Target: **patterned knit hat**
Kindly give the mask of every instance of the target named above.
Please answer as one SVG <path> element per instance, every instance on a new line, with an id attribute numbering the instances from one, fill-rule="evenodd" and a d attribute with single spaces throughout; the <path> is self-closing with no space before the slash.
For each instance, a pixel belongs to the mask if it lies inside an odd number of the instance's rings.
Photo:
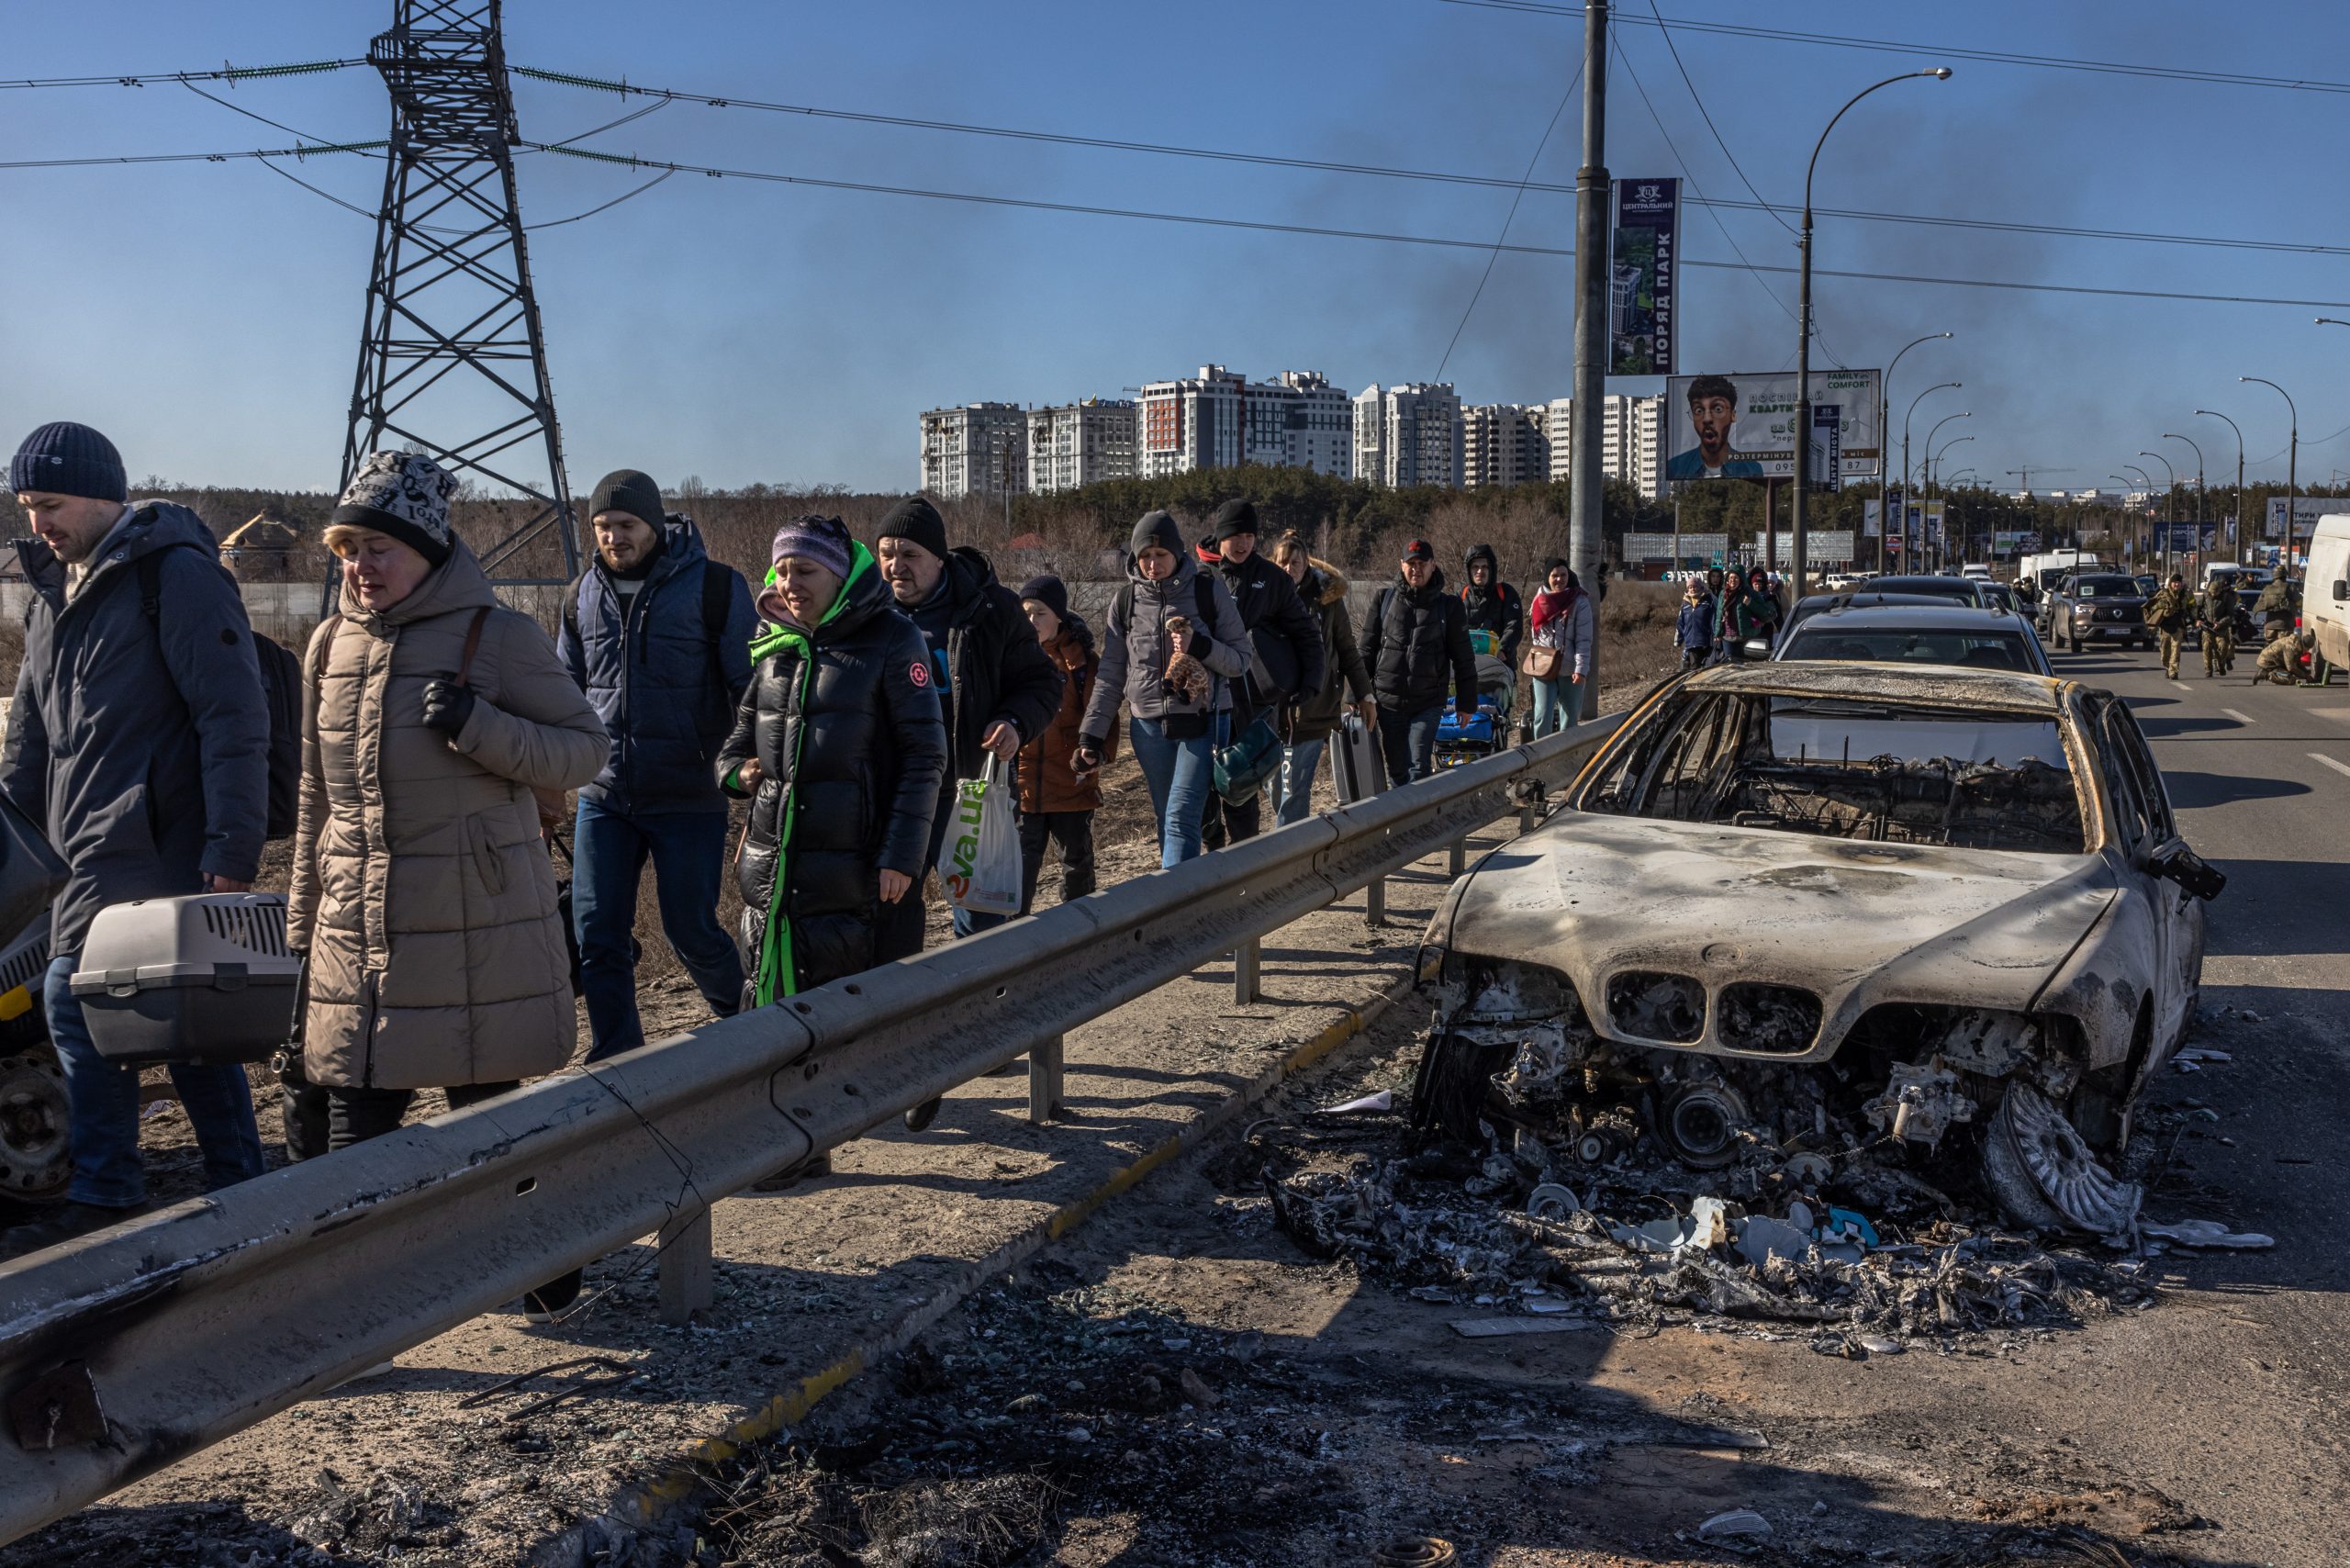
<path id="1" fill-rule="evenodd" d="M 458 482 L 427 455 L 415 452 L 378 451 L 367 455 L 331 515 L 330 523 L 354 525 L 382 532 L 414 548 L 436 567 L 449 560 L 453 546 L 447 507 Z"/>

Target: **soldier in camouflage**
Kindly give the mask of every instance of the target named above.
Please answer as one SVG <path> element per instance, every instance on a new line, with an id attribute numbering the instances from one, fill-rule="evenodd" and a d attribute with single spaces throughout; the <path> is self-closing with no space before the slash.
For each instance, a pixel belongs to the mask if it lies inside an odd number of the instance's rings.
<path id="1" fill-rule="evenodd" d="M 2167 582 L 2143 608 L 2143 620 L 2158 635 L 2165 676 L 2176 682 L 2178 677 L 2182 641 L 2189 621 L 2191 603 L 2181 574 L 2174 572 Z"/>

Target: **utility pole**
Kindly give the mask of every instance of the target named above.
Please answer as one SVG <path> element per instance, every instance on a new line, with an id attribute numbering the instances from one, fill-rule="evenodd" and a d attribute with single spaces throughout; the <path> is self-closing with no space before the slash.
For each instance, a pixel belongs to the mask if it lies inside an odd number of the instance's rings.
<path id="1" fill-rule="evenodd" d="M 494 580 L 520 585 L 568 583 L 578 572 L 577 546 L 539 310 L 532 284 L 510 151 L 520 140 L 503 50 L 500 0 L 396 0 L 393 27 L 372 40 L 368 55 L 389 89 L 393 122 L 341 474 L 346 485 L 367 453 L 388 444 L 423 450 L 461 482 L 480 482 L 523 497 L 523 516 L 504 537 L 481 544 L 480 562 Z M 508 464 L 534 454 L 545 463 L 546 479 L 520 477 Z M 560 545 L 556 555 L 523 549 L 551 531 Z"/>
<path id="2" fill-rule="evenodd" d="M 1607 331 L 1608 244 L 1606 226 L 1612 188 L 1605 153 L 1609 0 L 1590 0 L 1586 9 L 1582 162 L 1577 174 L 1574 349 L 1575 364 L 1570 418 L 1571 512 L 1569 561 L 1588 592 L 1596 590 L 1604 527 L 1603 424 Z M 1595 652 L 1582 685 L 1578 720 L 1595 717 L 1599 683 Z"/>

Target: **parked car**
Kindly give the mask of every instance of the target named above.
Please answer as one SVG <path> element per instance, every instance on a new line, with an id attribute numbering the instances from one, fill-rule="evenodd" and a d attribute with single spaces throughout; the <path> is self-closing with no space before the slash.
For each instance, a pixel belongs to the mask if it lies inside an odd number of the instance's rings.
<path id="1" fill-rule="evenodd" d="M 2043 677 L 1972 669 L 1777 661 L 1719 666 L 1664 682 L 1594 756 L 1546 824 L 1483 858 L 1449 890 L 1427 930 L 1416 970 L 1436 1008 L 1413 1096 L 1416 1126 L 1474 1142 L 1482 1120 L 1521 1157 L 1572 1129 L 1556 1159 L 1569 1165 L 1595 1127 L 1601 1154 L 1648 1138 L 1689 1166 L 1776 1171 L 1792 1154 L 1881 1139 L 1974 1153 L 1986 1188 L 2017 1224 L 2112 1235 L 2132 1228 L 2139 1191 L 2106 1174 L 2094 1155 L 2126 1144 L 2133 1106 L 2184 1038 L 2199 987 L 2206 901 L 2226 881 L 2181 840 L 2159 770 L 2133 716 L 2111 693 Z"/>
<path id="2" fill-rule="evenodd" d="M 1774 657 L 1783 660 L 1863 661 L 1906 665 L 1939 665 L 2049 675 L 2053 673 L 2042 647 L 2028 623 L 2009 612 L 1931 601 L 1920 604 L 1838 605 L 1807 618 L 1782 638 Z"/>
<path id="3" fill-rule="evenodd" d="M 2048 598 L 2047 618 L 2050 642 L 2076 653 L 2090 642 L 2120 642 L 2143 648 L 2153 647 L 2154 633 L 2143 619 L 2146 599 L 2135 578 L 2116 572 L 2076 575 L 2064 579 Z"/>

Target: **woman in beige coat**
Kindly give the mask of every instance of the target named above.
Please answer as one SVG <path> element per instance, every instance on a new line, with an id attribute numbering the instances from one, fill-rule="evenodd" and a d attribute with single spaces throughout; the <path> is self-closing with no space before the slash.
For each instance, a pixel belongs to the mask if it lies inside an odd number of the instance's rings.
<path id="1" fill-rule="evenodd" d="M 447 525 L 451 477 L 420 454 L 374 453 L 344 495 L 325 538 L 342 561 L 341 612 L 321 625 L 308 649 L 302 785 L 288 933 L 308 957 L 307 1005 L 302 1023 L 304 1072 L 328 1094 L 330 1149 L 397 1128 L 418 1088 L 444 1088 L 453 1108 L 471 1104 L 565 1065 L 576 1039 L 567 950 L 557 912 L 557 890 L 532 791 L 560 792 L 592 780 L 607 757 L 606 732 L 535 621 L 498 605 L 478 560 Z"/>

